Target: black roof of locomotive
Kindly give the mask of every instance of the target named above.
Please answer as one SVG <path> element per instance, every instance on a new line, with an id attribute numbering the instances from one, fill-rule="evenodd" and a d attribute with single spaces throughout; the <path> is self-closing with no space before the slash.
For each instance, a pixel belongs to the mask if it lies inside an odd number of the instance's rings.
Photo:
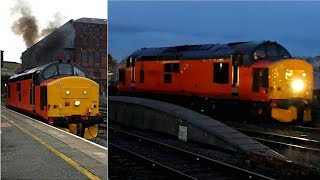
<path id="1" fill-rule="evenodd" d="M 47 67 L 53 64 L 64 63 L 68 61 L 64 61 L 60 60 L 58 61 L 54 61 L 40 66 L 29 69 L 26 70 L 17 74 L 12 75 L 9 79 L 9 81 L 13 81 L 20 80 L 21 77 L 25 77 L 26 76 L 31 77 L 33 73 L 37 71 L 41 71 L 45 69 Z M 68 63 L 75 64 L 77 63 L 72 62 L 68 62 Z"/>
<path id="2" fill-rule="evenodd" d="M 136 51 L 129 56 L 138 60 L 162 60 L 167 59 L 165 60 L 173 59 L 210 59 L 227 58 L 236 53 L 244 54 L 251 53 L 259 46 L 265 44 L 275 43 L 281 46 L 281 45 L 275 42 L 269 41 L 250 41 L 246 42 L 236 42 L 225 44 L 214 44 L 192 45 L 176 46 L 170 47 L 148 48 L 142 48 Z"/>
<path id="3" fill-rule="evenodd" d="M 54 62 L 48 63 L 44 65 L 36 67 L 29 69 L 26 70 L 17 74 L 12 75 L 9 79 L 9 80 L 18 78 L 18 77 L 34 73 L 35 72 L 38 70 L 40 71 L 44 69 L 46 67 L 52 64 L 57 63 L 59 62 L 56 61 Z"/>

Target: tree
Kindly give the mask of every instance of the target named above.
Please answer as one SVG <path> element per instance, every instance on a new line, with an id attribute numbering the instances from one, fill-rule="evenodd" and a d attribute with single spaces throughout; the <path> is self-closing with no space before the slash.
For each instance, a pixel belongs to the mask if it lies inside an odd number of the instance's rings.
<path id="1" fill-rule="evenodd" d="M 116 59 L 113 58 L 111 54 L 108 53 L 108 70 L 112 70 L 113 69 L 117 66 L 117 62 Z"/>

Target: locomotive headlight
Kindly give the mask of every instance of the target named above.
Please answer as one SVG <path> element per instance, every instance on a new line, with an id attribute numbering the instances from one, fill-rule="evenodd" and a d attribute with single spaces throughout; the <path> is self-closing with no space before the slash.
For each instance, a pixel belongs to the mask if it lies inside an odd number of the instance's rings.
<path id="1" fill-rule="evenodd" d="M 86 95 L 87 93 L 87 91 L 83 91 L 83 94 Z"/>
<path id="2" fill-rule="evenodd" d="M 297 92 L 301 91 L 304 87 L 304 84 L 302 80 L 301 79 L 297 79 L 292 82 L 292 86 L 293 90 Z"/>
<path id="3" fill-rule="evenodd" d="M 302 77 L 306 77 L 306 73 L 302 73 L 301 75 Z"/>
<path id="4" fill-rule="evenodd" d="M 68 91 L 67 89 L 66 94 L 69 95 L 70 93 L 69 89 Z"/>
<path id="5" fill-rule="evenodd" d="M 80 101 L 75 101 L 75 106 L 79 106 L 80 105 Z"/>

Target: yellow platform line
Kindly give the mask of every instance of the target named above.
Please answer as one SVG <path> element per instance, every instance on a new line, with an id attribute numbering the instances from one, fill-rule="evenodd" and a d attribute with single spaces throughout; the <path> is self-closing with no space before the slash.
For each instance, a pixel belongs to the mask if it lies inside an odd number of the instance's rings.
<path id="1" fill-rule="evenodd" d="M 0 116 L 2 116 L 6 119 L 12 124 L 17 127 L 24 132 L 29 135 L 36 140 L 41 144 L 54 153 L 60 157 L 71 165 L 83 174 L 89 178 L 93 180 L 101 180 L 100 178 L 96 176 L 76 162 L 50 145 L 48 144 L 38 137 L 32 134 L 32 133 L 25 129 L 20 126 L 13 121 L 9 120 L 6 116 L 2 115 Z"/>

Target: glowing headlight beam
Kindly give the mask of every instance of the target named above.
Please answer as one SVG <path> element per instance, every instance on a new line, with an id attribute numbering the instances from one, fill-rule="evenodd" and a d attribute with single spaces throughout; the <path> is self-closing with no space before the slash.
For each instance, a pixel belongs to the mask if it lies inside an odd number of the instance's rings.
<path id="1" fill-rule="evenodd" d="M 69 95 L 70 93 L 69 89 L 68 91 L 67 89 L 66 94 Z"/>
<path id="2" fill-rule="evenodd" d="M 75 106 L 79 106 L 80 105 L 80 101 L 75 101 Z"/>
<path id="3" fill-rule="evenodd" d="M 292 83 L 292 86 L 293 90 L 297 92 L 301 91 L 304 87 L 304 84 L 302 80 L 298 79 L 296 81 L 295 79 Z"/>

